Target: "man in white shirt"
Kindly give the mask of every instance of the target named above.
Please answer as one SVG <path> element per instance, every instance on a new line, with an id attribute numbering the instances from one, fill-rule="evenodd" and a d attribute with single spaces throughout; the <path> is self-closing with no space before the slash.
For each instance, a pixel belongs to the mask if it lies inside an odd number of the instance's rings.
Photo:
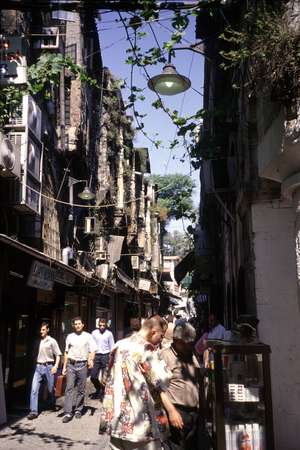
<path id="1" fill-rule="evenodd" d="M 49 335 L 49 325 L 44 322 L 41 324 L 40 333 L 41 339 L 38 346 L 38 350 L 36 358 L 36 366 L 32 383 L 30 402 L 30 412 L 28 416 L 29 421 L 38 417 L 38 398 L 40 386 L 43 379 L 46 380 L 48 389 L 50 396 L 50 401 L 51 407 L 55 408 L 54 379 L 54 375 L 57 371 L 60 360 L 61 352 L 56 340 Z"/>
<path id="2" fill-rule="evenodd" d="M 83 408 L 87 375 L 88 368 L 92 369 L 94 361 L 96 346 L 95 342 L 90 333 L 83 331 L 84 325 L 81 317 L 75 317 L 72 321 L 72 325 L 74 329 L 74 333 L 69 334 L 66 339 L 66 344 L 63 369 L 62 374 L 67 376 L 65 395 L 63 424 L 72 420 L 73 414 L 73 390 L 76 385 L 77 391 L 75 409 L 75 418 L 80 419 L 82 415 Z"/>
<path id="3" fill-rule="evenodd" d="M 95 358 L 94 365 L 91 372 L 91 380 L 96 390 L 94 397 L 101 397 L 104 392 L 103 387 L 99 380 L 99 373 L 104 371 L 108 365 L 109 360 L 109 356 L 114 344 L 114 338 L 112 332 L 107 329 L 107 324 L 105 319 L 100 318 L 98 324 L 98 328 L 93 331 L 91 336 L 94 338 L 97 348 Z"/>
<path id="4" fill-rule="evenodd" d="M 215 314 L 210 314 L 208 318 L 209 332 L 208 332 L 206 340 L 203 341 L 204 347 L 206 349 L 203 354 L 205 368 L 209 368 L 210 364 L 210 352 L 209 343 L 206 341 L 213 340 L 225 340 L 226 334 L 226 330 L 223 325 L 221 325 Z"/>

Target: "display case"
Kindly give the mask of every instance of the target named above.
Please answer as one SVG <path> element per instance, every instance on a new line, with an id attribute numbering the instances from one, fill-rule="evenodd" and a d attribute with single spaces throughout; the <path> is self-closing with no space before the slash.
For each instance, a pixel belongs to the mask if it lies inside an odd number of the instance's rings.
<path id="1" fill-rule="evenodd" d="M 217 341 L 209 341 L 210 355 L 209 363 L 210 367 L 207 389 L 208 418 L 207 422 L 213 445 L 214 450 L 274 450 L 271 389 L 270 372 L 270 347 L 263 344 L 247 344 L 243 345 L 236 343 Z"/>

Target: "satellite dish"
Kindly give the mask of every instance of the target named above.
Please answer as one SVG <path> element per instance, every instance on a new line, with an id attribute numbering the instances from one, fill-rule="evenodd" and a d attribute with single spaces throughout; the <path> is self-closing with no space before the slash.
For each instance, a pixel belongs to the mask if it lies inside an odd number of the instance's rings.
<path id="1" fill-rule="evenodd" d="M 0 147 L 1 160 L 3 165 L 6 170 L 8 170 L 12 171 L 15 165 L 16 158 L 15 153 L 15 149 L 11 141 L 7 138 L 3 138 L 1 142 Z"/>

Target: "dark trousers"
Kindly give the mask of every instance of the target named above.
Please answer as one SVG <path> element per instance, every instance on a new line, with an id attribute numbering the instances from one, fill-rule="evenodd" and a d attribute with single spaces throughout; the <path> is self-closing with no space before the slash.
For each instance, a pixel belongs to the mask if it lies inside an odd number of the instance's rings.
<path id="1" fill-rule="evenodd" d="M 67 366 L 65 397 L 64 406 L 64 410 L 65 414 L 72 414 L 73 404 L 73 391 L 75 386 L 77 390 L 75 406 L 75 411 L 79 411 L 82 412 L 84 404 L 84 400 L 86 384 L 87 376 L 87 362 L 77 362 L 71 363 L 69 360 Z"/>
<path id="2" fill-rule="evenodd" d="M 91 372 L 91 380 L 97 392 L 101 391 L 101 384 L 99 381 L 99 376 L 100 370 L 105 370 L 108 365 L 109 359 L 109 353 L 103 354 L 97 353 L 95 356 L 94 364 L 92 369 Z"/>
<path id="3" fill-rule="evenodd" d="M 182 418 L 184 424 L 183 429 L 174 428 L 170 424 L 170 431 L 171 435 L 167 442 L 172 450 L 201 450 L 208 449 L 206 438 L 204 431 L 204 422 L 200 416 L 198 411 L 183 407 L 179 405 L 175 405 Z"/>

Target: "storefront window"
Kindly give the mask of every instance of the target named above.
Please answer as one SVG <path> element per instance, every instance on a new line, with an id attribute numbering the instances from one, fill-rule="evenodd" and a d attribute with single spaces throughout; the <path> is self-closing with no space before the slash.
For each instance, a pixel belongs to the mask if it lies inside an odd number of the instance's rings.
<path id="1" fill-rule="evenodd" d="M 72 323 L 72 319 L 77 316 L 79 315 L 79 299 L 78 295 L 77 295 L 72 292 L 66 292 L 65 297 L 64 312 L 63 310 L 62 317 L 62 332 L 64 339 L 69 333 L 73 332 Z"/>

